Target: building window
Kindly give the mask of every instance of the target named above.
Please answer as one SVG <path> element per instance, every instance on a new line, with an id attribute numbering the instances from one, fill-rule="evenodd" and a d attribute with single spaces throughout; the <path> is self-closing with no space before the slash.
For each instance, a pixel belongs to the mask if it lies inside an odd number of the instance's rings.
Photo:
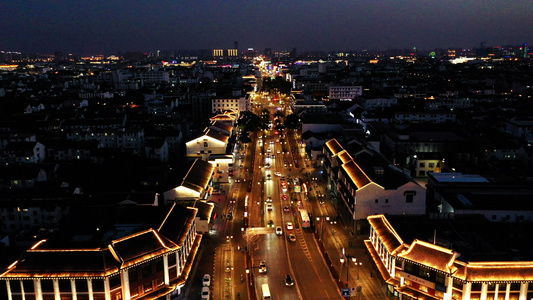
<path id="1" fill-rule="evenodd" d="M 100 279 L 93 279 L 92 282 L 92 288 L 94 292 L 104 292 L 104 280 Z"/>
<path id="2" fill-rule="evenodd" d="M 407 193 L 405 194 L 406 202 L 407 203 L 413 203 L 414 201 L 414 194 L 412 193 Z"/>
<path id="3" fill-rule="evenodd" d="M 81 279 L 77 279 L 76 281 L 75 279 L 76 292 L 88 292 L 88 287 L 87 280 Z"/>
<path id="4" fill-rule="evenodd" d="M 482 287 L 482 284 L 477 282 L 473 283 L 472 282 L 471 289 L 473 291 L 481 291 Z"/>
<path id="5" fill-rule="evenodd" d="M 114 289 L 121 286 L 121 279 L 119 275 L 115 275 L 111 277 L 110 276 L 109 281 L 110 289 Z"/>
<path id="6" fill-rule="evenodd" d="M 425 162 L 420 162 L 419 165 L 419 167 L 424 168 L 425 166 Z"/>
<path id="7" fill-rule="evenodd" d="M 171 266 L 175 265 L 176 263 L 176 254 L 174 253 L 170 253 L 168 256 L 168 265 Z"/>
<path id="8" fill-rule="evenodd" d="M 129 281 L 132 282 L 137 281 L 138 277 L 138 276 L 137 272 L 138 273 L 136 268 L 131 268 L 133 269 L 130 269 L 128 273 Z"/>
<path id="9" fill-rule="evenodd" d="M 142 276 L 144 278 L 149 277 L 152 273 L 152 271 L 151 264 L 146 264 L 148 265 L 143 266 L 141 270 Z"/>
<path id="10" fill-rule="evenodd" d="M 378 199 L 375 199 L 375 203 L 377 204 L 378 203 Z"/>
<path id="11" fill-rule="evenodd" d="M 204 147 L 207 148 L 208 147 L 208 143 L 206 142 L 204 142 Z"/>
<path id="12" fill-rule="evenodd" d="M 429 168 L 434 168 L 434 165 L 436 164 L 432 163 L 428 163 Z"/>

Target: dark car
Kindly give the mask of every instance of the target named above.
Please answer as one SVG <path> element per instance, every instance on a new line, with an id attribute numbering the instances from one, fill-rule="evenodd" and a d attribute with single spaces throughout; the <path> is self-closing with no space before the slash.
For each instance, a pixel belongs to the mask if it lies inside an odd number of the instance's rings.
<path id="1" fill-rule="evenodd" d="M 287 274 L 285 278 L 285 285 L 288 286 L 293 286 L 294 284 L 294 282 L 290 274 Z"/>

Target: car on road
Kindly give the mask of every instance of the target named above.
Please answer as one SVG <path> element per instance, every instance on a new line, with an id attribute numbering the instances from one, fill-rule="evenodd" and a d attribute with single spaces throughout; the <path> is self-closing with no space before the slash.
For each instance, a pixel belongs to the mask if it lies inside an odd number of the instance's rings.
<path id="1" fill-rule="evenodd" d="M 267 224 L 267 227 L 274 227 L 274 223 L 273 220 L 269 220 Z"/>
<path id="2" fill-rule="evenodd" d="M 271 180 L 271 175 L 269 174 L 267 174 L 267 180 Z"/>
<path id="3" fill-rule="evenodd" d="M 267 169 L 270 168 L 270 163 L 267 163 L 266 166 Z"/>
<path id="4" fill-rule="evenodd" d="M 261 261 L 259 265 L 259 273 L 263 274 L 267 272 L 267 270 L 266 261 Z"/>
<path id="5" fill-rule="evenodd" d="M 275 230 L 276 234 L 277 235 L 279 236 L 283 234 L 282 229 L 279 225 Z"/>
<path id="6" fill-rule="evenodd" d="M 280 154 L 280 150 L 277 150 L 277 154 Z"/>
<path id="7" fill-rule="evenodd" d="M 294 234 L 290 234 L 288 237 L 288 238 L 290 242 L 296 242 L 296 236 Z"/>
<path id="8" fill-rule="evenodd" d="M 280 177 L 282 176 L 280 172 L 275 172 L 274 175 Z"/>
<path id="9" fill-rule="evenodd" d="M 292 286 L 294 285 L 294 281 L 291 275 L 289 274 L 287 274 L 285 278 L 285 285 L 288 286 Z"/>
<path id="10" fill-rule="evenodd" d="M 210 298 L 210 292 L 209 287 L 203 287 L 201 290 L 201 299 L 204 300 L 209 300 Z"/>
<path id="11" fill-rule="evenodd" d="M 208 274 L 204 274 L 203 278 L 202 279 L 202 286 L 206 287 L 210 286 L 210 275 Z"/>
<path id="12" fill-rule="evenodd" d="M 291 222 L 287 222 L 286 225 L 287 230 L 292 230 L 293 228 L 293 223 Z"/>
<path id="13" fill-rule="evenodd" d="M 267 209 L 268 211 L 272 211 L 273 209 L 273 205 L 270 203 L 267 204 Z"/>
<path id="14" fill-rule="evenodd" d="M 267 203 L 272 203 L 273 202 L 272 197 L 267 197 L 266 200 Z"/>
<path id="15" fill-rule="evenodd" d="M 283 211 L 286 212 L 290 212 L 290 207 L 287 205 L 286 204 L 283 208 Z"/>
<path id="16" fill-rule="evenodd" d="M 282 196 L 282 200 L 288 200 L 288 195 L 284 194 Z"/>

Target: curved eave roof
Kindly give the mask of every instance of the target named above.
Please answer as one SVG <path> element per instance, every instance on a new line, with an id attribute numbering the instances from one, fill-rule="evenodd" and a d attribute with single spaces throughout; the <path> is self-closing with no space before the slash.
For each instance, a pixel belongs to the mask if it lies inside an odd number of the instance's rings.
<path id="1" fill-rule="evenodd" d="M 451 273 L 453 264 L 457 255 L 454 251 L 443 247 L 418 240 L 415 240 L 405 252 L 398 253 L 398 257 L 407 259 L 446 273 Z"/>

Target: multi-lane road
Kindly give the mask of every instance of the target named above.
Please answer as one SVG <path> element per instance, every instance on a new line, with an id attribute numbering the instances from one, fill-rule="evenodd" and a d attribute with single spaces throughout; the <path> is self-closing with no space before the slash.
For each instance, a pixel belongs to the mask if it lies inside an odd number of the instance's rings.
<path id="1" fill-rule="evenodd" d="M 253 141 L 250 147 L 255 147 L 253 159 L 253 182 L 252 191 L 247 194 L 253 209 L 249 209 L 250 219 L 247 239 L 252 260 L 253 280 L 255 280 L 256 294 L 261 297 L 261 284 L 268 283 L 273 299 L 340 299 L 339 291 L 320 253 L 312 232 L 302 228 L 298 216 L 298 207 L 308 208 L 312 211 L 310 204 L 302 193 L 297 193 L 295 189 L 294 180 L 303 178 L 302 169 L 304 164 L 295 141 L 289 139 L 294 139 L 294 135 L 270 129 L 262 132 Z M 276 106 L 269 105 L 270 101 L 267 97 L 262 97 L 260 107 L 269 108 L 271 120 Z M 287 273 L 295 280 L 295 286 L 286 286 L 285 280 Z M 259 273 L 258 267 L 261 261 L 265 261 L 267 266 L 267 273 Z M 274 229 L 278 226 L 282 228 L 283 234 L 277 236 Z M 289 241 L 289 234 L 296 235 L 296 241 Z M 287 229 L 287 222 L 293 223 L 293 229 Z M 272 204 L 272 210 L 267 209 Z M 284 207 L 289 206 L 288 212 Z"/>

